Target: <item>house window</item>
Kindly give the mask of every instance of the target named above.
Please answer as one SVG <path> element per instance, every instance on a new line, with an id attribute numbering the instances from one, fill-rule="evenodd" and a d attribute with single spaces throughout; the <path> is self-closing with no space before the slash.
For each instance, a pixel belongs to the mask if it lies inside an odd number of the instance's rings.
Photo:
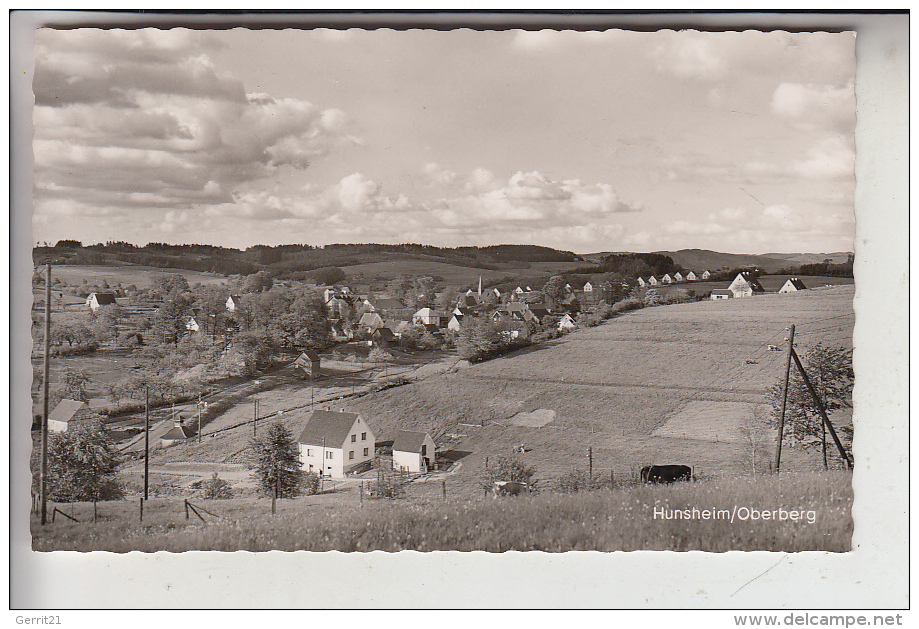
<path id="1" fill-rule="evenodd" d="M 350 451 L 349 454 L 349 460 L 353 460 L 354 458 L 354 451 Z"/>
<path id="2" fill-rule="evenodd" d="M 362 440 L 366 440 L 367 436 L 367 433 L 365 432 L 363 432 L 361 438 Z"/>
<path id="3" fill-rule="evenodd" d="M 368 448 L 364 448 L 363 451 L 363 456 L 369 456 L 368 452 L 369 450 Z"/>
<path id="4" fill-rule="evenodd" d="M 333 457 L 333 453 L 332 451 L 328 451 L 326 454 L 326 458 L 328 459 L 332 459 Z"/>
<path id="5" fill-rule="evenodd" d="M 351 441 L 352 443 L 356 442 L 356 439 L 357 435 L 356 434 L 352 434 L 351 437 Z"/>
<path id="6" fill-rule="evenodd" d="M 306 449 L 306 456 L 308 457 L 312 456 L 311 449 Z"/>

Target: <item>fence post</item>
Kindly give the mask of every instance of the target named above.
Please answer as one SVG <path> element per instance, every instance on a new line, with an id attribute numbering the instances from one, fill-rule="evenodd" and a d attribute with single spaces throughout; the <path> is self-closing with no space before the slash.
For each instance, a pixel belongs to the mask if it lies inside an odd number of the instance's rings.
<path id="1" fill-rule="evenodd" d="M 276 501 L 278 493 L 277 481 L 275 481 L 273 488 L 271 504 L 271 511 L 273 515 L 276 513 Z"/>
<path id="2" fill-rule="evenodd" d="M 363 481 L 360 481 L 359 486 L 359 497 L 360 505 L 362 508 L 363 498 Z"/>
<path id="3" fill-rule="evenodd" d="M 140 497 L 139 502 L 140 512 L 140 516 L 139 517 L 141 523 L 143 520 L 144 502 L 143 497 Z"/>
<path id="4" fill-rule="evenodd" d="M 189 518 L 189 508 L 187 499 L 185 499 L 184 501 L 185 515 L 187 521 Z"/>
<path id="5" fill-rule="evenodd" d="M 443 499 L 446 500 L 447 498 L 446 481 L 442 479 L 442 485 Z"/>

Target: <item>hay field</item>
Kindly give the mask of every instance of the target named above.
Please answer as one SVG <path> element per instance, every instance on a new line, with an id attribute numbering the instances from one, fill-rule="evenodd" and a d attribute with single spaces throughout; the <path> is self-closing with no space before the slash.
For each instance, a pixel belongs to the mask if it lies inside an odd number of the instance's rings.
<path id="1" fill-rule="evenodd" d="M 125 286 L 134 285 L 141 288 L 150 286 L 155 276 L 168 273 L 175 273 L 184 276 L 190 285 L 200 283 L 205 285 L 218 284 L 227 280 L 226 276 L 218 274 L 176 269 L 168 269 L 138 265 L 121 265 L 117 266 L 99 265 L 61 265 L 52 267 L 52 278 L 57 278 L 71 285 L 82 285 L 84 278 L 89 285 L 99 285 L 104 279 L 111 287 L 119 283 Z"/>
<path id="2" fill-rule="evenodd" d="M 447 431 L 457 435 L 455 448 L 472 453 L 464 458 L 464 473 L 472 482 L 487 458 L 510 454 L 514 446 L 525 444 L 524 460 L 537 467 L 537 478 L 587 466 L 587 448 L 592 447 L 595 470 L 612 470 L 618 476 L 633 476 L 645 464 L 681 463 L 695 466 L 698 473 L 714 476 L 768 470 L 773 438 L 761 410 L 766 390 L 783 374 L 784 352 L 768 350 L 770 343 L 781 348 L 788 324 L 797 324 L 796 346 L 801 355 L 815 342 L 852 347 L 854 285 L 786 295 L 771 294 L 747 299 L 682 304 L 644 309 L 620 316 L 599 327 L 577 331 L 548 345 L 354 400 L 348 408 L 362 412 L 383 440 L 399 428 Z M 713 410 L 696 418 L 709 431 L 730 431 L 734 438 L 715 441 L 658 431 L 679 414 L 698 404 Z M 783 469 L 816 469 L 821 463 L 816 455 L 789 448 L 783 452 Z M 549 423 L 514 421 L 516 414 L 538 412 L 541 418 L 556 413 Z"/>

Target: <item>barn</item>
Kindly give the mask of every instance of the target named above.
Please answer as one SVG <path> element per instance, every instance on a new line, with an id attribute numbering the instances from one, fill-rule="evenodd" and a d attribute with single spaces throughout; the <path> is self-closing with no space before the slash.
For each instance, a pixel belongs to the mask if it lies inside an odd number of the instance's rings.
<path id="1" fill-rule="evenodd" d="M 293 364 L 294 368 L 300 370 L 303 374 L 303 378 L 315 379 L 319 378 L 321 374 L 321 359 L 319 354 L 314 350 L 306 350 L 300 354 Z"/>
<path id="2" fill-rule="evenodd" d="M 393 445 L 393 469 L 403 469 L 409 472 L 426 472 L 434 468 L 436 444 L 428 433 L 401 430 L 397 432 Z"/>
<path id="3" fill-rule="evenodd" d="M 778 292 L 782 294 L 793 292 L 796 292 L 800 290 L 806 290 L 806 287 L 802 281 L 796 277 L 794 277 L 787 280 L 785 284 L 780 288 Z"/>
<path id="4" fill-rule="evenodd" d="M 94 292 L 87 295 L 86 306 L 89 307 L 93 312 L 104 306 L 110 305 L 114 305 L 118 302 L 116 302 L 114 293 L 98 293 Z"/>
<path id="5" fill-rule="evenodd" d="M 86 403 L 82 401 L 69 399 L 62 399 L 58 405 L 48 414 L 48 430 L 52 432 L 65 432 L 74 428 L 85 425 L 95 420 L 99 419 L 98 415 L 92 411 Z"/>
<path id="6" fill-rule="evenodd" d="M 311 415 L 298 440 L 301 465 L 302 470 L 334 478 L 342 478 L 360 466 L 369 465 L 375 455 L 375 435 L 360 414 L 322 410 L 315 410 Z"/>

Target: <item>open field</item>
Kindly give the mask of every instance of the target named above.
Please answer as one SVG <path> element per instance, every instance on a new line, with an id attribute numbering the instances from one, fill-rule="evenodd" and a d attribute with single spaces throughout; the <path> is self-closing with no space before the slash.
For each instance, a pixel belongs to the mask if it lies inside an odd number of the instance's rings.
<path id="1" fill-rule="evenodd" d="M 89 285 L 100 284 L 103 280 L 112 286 L 118 283 L 127 286 L 133 284 L 139 288 L 143 288 L 151 285 L 153 278 L 161 274 L 172 273 L 183 275 L 191 286 L 198 282 L 205 285 L 220 283 L 227 280 L 226 276 L 217 274 L 178 269 L 168 269 L 146 266 L 125 264 L 116 266 L 100 265 L 64 265 L 54 266 L 52 270 L 52 279 L 56 278 L 71 285 L 82 285 L 84 278 Z"/>
<path id="2" fill-rule="evenodd" d="M 443 499 L 441 483 L 424 492 L 410 486 L 408 497 L 397 501 L 361 499 L 355 486 L 325 494 L 278 501 L 277 514 L 271 515 L 268 499 L 190 500 L 206 511 L 203 522 L 192 512 L 186 520 L 183 500 L 178 498 L 154 498 L 145 505 L 143 524 L 139 522 L 139 499 L 99 504 L 100 520 L 92 523 L 92 504 L 63 505 L 60 509 L 82 521 L 76 523 L 58 515 L 55 522 L 43 527 L 32 517 L 33 550 L 56 550 L 140 552 L 202 550 L 229 551 L 363 551 L 436 550 L 482 551 L 657 550 L 726 552 L 740 550 L 848 552 L 851 548 L 851 474 L 839 471 L 705 481 L 667 486 L 630 485 L 580 494 L 543 493 L 516 498 L 455 495 L 453 480 L 447 480 L 447 498 Z M 694 509 L 722 512 L 707 519 L 682 519 L 674 513 Z M 747 517 L 743 508 L 769 512 L 769 519 Z"/>
<path id="3" fill-rule="evenodd" d="M 766 293 L 778 291 L 790 277 L 799 277 L 809 289 L 822 289 L 826 286 L 842 286 L 854 284 L 854 278 L 822 276 L 763 275 L 758 278 Z M 644 289 L 654 288 L 665 298 L 673 292 L 680 289 L 692 291 L 699 296 L 703 296 L 716 289 L 727 289 L 732 280 L 725 281 L 699 281 L 649 287 Z"/>

